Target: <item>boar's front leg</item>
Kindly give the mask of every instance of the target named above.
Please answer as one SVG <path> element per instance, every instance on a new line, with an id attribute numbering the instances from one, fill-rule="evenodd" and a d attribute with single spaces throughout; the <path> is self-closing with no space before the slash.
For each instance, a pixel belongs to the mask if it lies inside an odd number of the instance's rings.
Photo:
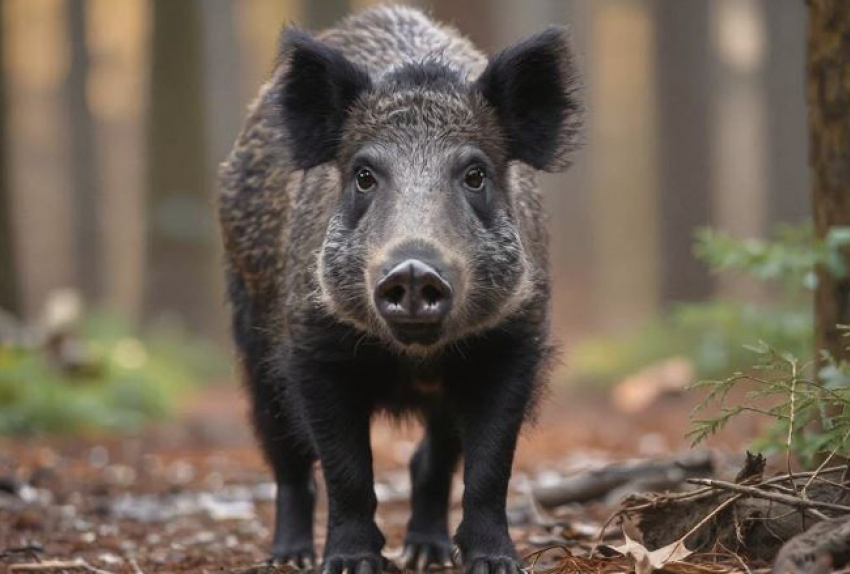
<path id="1" fill-rule="evenodd" d="M 464 493 L 462 503 L 463 517 L 455 536 L 455 541 L 459 548 L 465 572 L 475 574 L 515 574 L 520 568 L 518 557 L 509 535 L 506 512 L 506 500 L 516 442 L 532 394 L 538 363 L 533 355 L 512 359 L 506 356 L 478 372 L 468 374 L 482 382 L 472 387 L 467 387 L 459 401 L 462 447 L 464 454 Z"/>
<path id="2" fill-rule="evenodd" d="M 321 574 L 338 574 L 345 571 L 351 574 L 378 574 L 383 569 L 385 562 L 380 553 L 385 541 L 374 520 L 377 503 L 374 489 L 369 427 L 372 407 L 363 396 L 361 385 L 346 372 L 346 366 L 300 360 L 296 369 L 305 418 L 323 469 L 328 499 L 328 521 L 326 542 Z"/>

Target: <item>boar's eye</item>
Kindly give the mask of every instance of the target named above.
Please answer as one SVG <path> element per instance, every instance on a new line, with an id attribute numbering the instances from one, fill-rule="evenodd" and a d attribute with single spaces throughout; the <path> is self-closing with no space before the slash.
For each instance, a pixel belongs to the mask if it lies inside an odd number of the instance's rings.
<path id="1" fill-rule="evenodd" d="M 481 167 L 472 167 L 466 171 L 463 181 L 464 185 L 469 189 L 475 191 L 479 191 L 484 187 L 485 179 L 485 172 Z"/>
<path id="2" fill-rule="evenodd" d="M 369 168 L 359 168 L 355 175 L 355 181 L 358 192 L 367 192 L 373 190 L 377 184 L 377 181 Z"/>

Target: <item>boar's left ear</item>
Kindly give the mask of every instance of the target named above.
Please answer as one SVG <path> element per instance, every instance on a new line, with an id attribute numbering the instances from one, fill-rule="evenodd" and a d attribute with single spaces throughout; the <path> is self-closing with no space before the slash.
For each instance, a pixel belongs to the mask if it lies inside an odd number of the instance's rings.
<path id="1" fill-rule="evenodd" d="M 295 28 L 288 28 L 281 38 L 280 56 L 282 64 L 288 67 L 283 78 L 278 100 L 293 159 L 299 169 L 307 169 L 331 160 L 336 156 L 343 125 L 350 107 L 361 93 L 371 87 L 371 81 L 367 72 L 347 59 L 341 52 Z"/>
<path id="2" fill-rule="evenodd" d="M 581 107 L 576 94 L 576 76 L 565 29 L 557 27 L 551 27 L 542 33 L 510 47 L 493 57 L 474 85 L 494 108 L 506 138 L 509 159 L 521 160 L 537 169 L 555 171 L 569 166 L 568 154 L 577 147 L 581 120 Z"/>

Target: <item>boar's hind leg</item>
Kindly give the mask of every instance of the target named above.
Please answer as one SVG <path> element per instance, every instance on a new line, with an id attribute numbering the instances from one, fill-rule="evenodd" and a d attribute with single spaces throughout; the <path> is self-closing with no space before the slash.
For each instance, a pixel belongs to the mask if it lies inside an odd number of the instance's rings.
<path id="1" fill-rule="evenodd" d="M 306 568 L 313 568 L 315 561 L 313 538 L 313 523 L 315 492 L 312 469 L 313 459 L 295 450 L 291 444 L 285 445 L 271 438 L 276 435 L 264 434 L 262 441 L 266 457 L 273 466 L 277 485 L 275 516 L 275 524 L 270 561 L 274 564 L 286 564 Z M 265 428 L 261 433 L 275 432 L 269 428 Z M 258 429 L 265 425 L 258 423 Z"/>
<path id="2" fill-rule="evenodd" d="M 243 363 L 251 398 L 253 423 L 264 454 L 274 472 L 277 485 L 275 526 L 270 560 L 274 563 L 287 563 L 300 567 L 311 567 L 315 562 L 313 539 L 314 488 L 312 465 L 315 459 L 306 433 L 294 423 L 292 414 L 281 397 L 286 385 L 283 373 L 273 372 L 268 353 L 270 346 L 265 334 L 269 331 L 257 319 L 266 315 L 250 300 L 242 282 L 236 275 L 230 278 L 230 294 L 233 305 L 233 327 L 235 340 Z"/>
<path id="3" fill-rule="evenodd" d="M 266 458 L 272 467 L 277 485 L 274 533 L 270 560 L 277 564 L 288 564 L 308 568 L 313 566 L 315 561 L 313 535 L 314 502 L 313 457 L 306 445 L 309 439 L 298 436 L 300 430 L 293 423 L 291 414 L 287 413 L 279 397 L 274 396 L 277 388 L 262 377 L 269 376 L 264 373 L 253 380 L 253 411 L 255 427 Z"/>
<path id="4" fill-rule="evenodd" d="M 310 465 L 298 472 L 288 473 L 277 472 L 277 491 L 275 527 L 270 561 L 275 564 L 289 564 L 301 568 L 313 568 L 315 561 L 313 542 L 314 484 L 312 477 L 311 460 Z M 295 470 L 303 463 L 293 459 L 289 468 Z"/>
<path id="5" fill-rule="evenodd" d="M 313 475 L 313 457 L 304 453 L 304 447 L 297 446 L 300 441 L 292 439 L 291 429 L 284 428 L 286 418 L 275 408 L 264 407 L 255 404 L 255 420 L 265 455 L 273 468 L 277 485 L 275 513 L 275 524 L 270 561 L 275 564 L 289 564 L 297 567 L 312 568 L 315 562 L 313 538 L 313 525 L 315 494 Z"/>
<path id="6" fill-rule="evenodd" d="M 400 565 L 406 569 L 422 571 L 431 565 L 452 566 L 452 545 L 448 531 L 448 515 L 452 477 L 460 454 L 460 442 L 456 424 L 452 417 L 444 415 L 429 416 L 425 435 L 412 458 L 410 468 L 412 488 L 412 514 L 408 526 Z"/>

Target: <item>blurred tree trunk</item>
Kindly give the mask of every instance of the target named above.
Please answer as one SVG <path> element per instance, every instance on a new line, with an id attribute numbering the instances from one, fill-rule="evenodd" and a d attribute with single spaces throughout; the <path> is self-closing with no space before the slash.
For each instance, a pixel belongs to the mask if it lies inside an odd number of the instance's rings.
<path id="1" fill-rule="evenodd" d="M 42 311 L 45 299 L 53 289 L 75 286 L 76 282 L 73 224 L 73 201 L 67 104 L 64 90 L 70 63 L 66 1 L 0 0 L 5 22 L 4 35 L 6 129 L 8 134 L 3 150 L 7 164 L 8 193 L 14 206 L 16 271 L 22 315 L 30 321 Z"/>
<path id="2" fill-rule="evenodd" d="M 99 238 L 99 197 L 95 158 L 96 150 L 93 120 L 87 100 L 87 84 L 90 68 L 90 62 L 86 41 L 86 0 L 69 0 L 67 16 L 68 37 L 70 46 L 70 67 L 66 81 L 67 103 L 70 133 L 70 168 L 72 172 L 72 191 L 74 198 L 74 226 L 76 270 L 76 282 L 85 301 L 94 301 L 100 294 L 100 266 L 101 252 Z"/>
<path id="3" fill-rule="evenodd" d="M 809 0 L 808 67 L 808 98 L 810 125 L 810 163 L 812 171 L 812 196 L 815 227 L 818 237 L 824 237 L 832 227 L 850 225 L 850 58 L 850 10 L 845 0 Z M 816 335 L 816 350 L 825 349 L 838 359 L 849 360 L 848 342 L 837 328 L 839 324 L 850 324 L 850 277 L 835 279 L 826 269 L 820 269 L 818 286 L 815 295 Z M 850 253 L 845 253 L 845 263 L 850 269 Z"/>
<path id="4" fill-rule="evenodd" d="M 120 311 L 124 317 L 135 324 L 142 316 L 145 270 L 145 237 L 146 165 L 145 130 L 148 68 L 150 17 L 148 0 L 87 0 L 87 43 L 90 61 L 88 98 L 94 124 L 99 191 L 100 299 L 104 307 Z"/>
<path id="5" fill-rule="evenodd" d="M 348 13 L 348 0 L 306 0 L 303 5 L 304 15 L 304 26 L 309 29 L 315 31 L 321 30 L 332 25 Z"/>
<path id="6" fill-rule="evenodd" d="M 214 275 L 217 271 L 213 254 L 213 230 L 210 204 L 212 200 L 205 125 L 201 9 L 199 0 L 154 0 L 148 131 L 147 171 L 148 185 L 148 232 L 146 308 L 148 315 L 174 311 L 183 316 L 191 327 L 209 333 L 215 329 L 215 311 L 221 304 L 213 296 Z"/>
<path id="7" fill-rule="evenodd" d="M 771 144 L 767 128 L 768 96 L 765 80 L 767 45 L 766 21 L 767 3 L 754 0 L 717 0 L 705 3 L 709 6 L 710 24 L 717 64 L 712 77 L 712 113 L 710 119 L 712 131 L 712 178 L 712 225 L 738 238 L 753 238 L 766 236 L 769 201 L 768 172 Z M 752 302 L 764 300 L 767 291 L 763 283 L 742 274 L 721 274 L 716 281 L 717 293 L 723 297 Z"/>
<path id="8" fill-rule="evenodd" d="M 458 28 L 463 35 L 468 37 L 479 48 L 488 53 L 495 51 L 495 14 L 490 0 L 435 0 L 431 3 L 433 16 L 436 20 L 450 24 Z"/>
<path id="9" fill-rule="evenodd" d="M 806 55 L 806 5 L 798 0 L 771 0 L 771 9 L 765 11 L 768 39 L 768 49 L 765 76 L 768 99 L 768 138 L 771 148 L 769 160 L 769 219 L 773 222 L 806 222 L 810 216 L 810 176 L 807 163 L 808 146 L 805 101 L 805 74 L 799 72 L 805 69 Z"/>
<path id="10" fill-rule="evenodd" d="M 658 62 L 657 114 L 659 125 L 659 192 L 661 263 L 661 299 L 666 303 L 703 299 L 710 294 L 712 281 L 704 264 L 696 260 L 692 250 L 694 228 L 708 223 L 710 215 L 711 181 L 711 140 L 710 127 L 712 71 L 710 44 L 708 4 L 703 2 L 672 2 L 655 5 L 657 32 L 655 49 Z"/>
<path id="11" fill-rule="evenodd" d="M 591 117 L 586 136 L 594 145 L 587 157 L 592 195 L 589 215 L 593 256 L 593 309 L 599 326 L 603 331 L 612 332 L 638 327 L 659 311 L 660 227 L 657 188 L 657 124 L 655 116 L 656 80 L 655 24 L 651 1 L 642 0 L 633 2 L 592 2 L 590 52 L 594 59 L 588 66 L 588 105 Z"/>
<path id="12" fill-rule="evenodd" d="M 291 22 L 300 22 L 303 18 L 303 5 L 300 0 L 252 0 L 251 2 L 237 1 L 235 5 L 236 13 L 237 42 L 240 48 L 239 72 L 240 98 L 247 103 L 255 98 L 260 84 L 267 79 L 273 68 L 276 60 L 279 36 L 283 27 Z"/>
<path id="13" fill-rule="evenodd" d="M 4 47 L 5 39 L 3 35 L 4 25 L 2 8 L 0 10 L 0 309 L 10 312 L 17 316 L 20 312 L 14 249 L 14 231 L 12 227 L 12 208 L 6 168 L 7 162 L 6 154 L 8 150 L 6 124 L 5 71 L 4 58 L 5 54 Z"/>
<path id="14" fill-rule="evenodd" d="M 208 149 L 210 153 L 210 169 L 213 174 L 219 163 L 224 160 L 237 136 L 246 107 L 242 105 L 239 81 L 241 48 L 237 36 L 236 15 L 238 0 L 204 0 L 202 16 L 203 29 L 205 82 L 207 98 L 206 121 L 209 142 Z"/>

